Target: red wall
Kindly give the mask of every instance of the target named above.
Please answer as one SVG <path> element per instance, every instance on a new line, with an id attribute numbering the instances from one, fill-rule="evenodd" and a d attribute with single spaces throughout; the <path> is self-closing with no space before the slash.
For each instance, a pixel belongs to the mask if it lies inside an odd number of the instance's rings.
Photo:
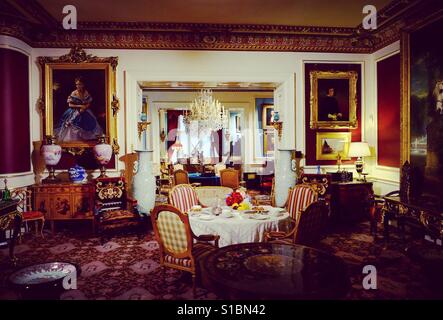
<path id="1" fill-rule="evenodd" d="M 336 161 L 328 160 L 324 160 L 316 161 L 316 132 L 352 132 L 352 141 L 361 141 L 361 77 L 362 77 L 360 64 L 327 64 L 305 63 L 305 114 L 306 154 L 306 165 L 332 165 L 336 164 Z M 320 129 L 316 130 L 310 128 L 310 71 L 314 70 L 325 71 L 355 71 L 358 73 L 357 88 L 357 110 L 358 128 L 350 130 L 346 129 L 342 130 Z M 343 161 L 343 163 L 354 163 L 354 161 L 349 160 L 347 161 Z"/>
<path id="2" fill-rule="evenodd" d="M 0 174 L 10 174 L 31 171 L 30 131 L 29 98 L 29 66 L 28 57 L 22 53 L 10 49 L 0 48 L 0 142 Z"/>
<path id="3" fill-rule="evenodd" d="M 396 54 L 392 56 L 377 62 L 377 93 L 378 127 L 378 164 L 383 166 L 396 167 L 400 167 L 400 54 Z"/>

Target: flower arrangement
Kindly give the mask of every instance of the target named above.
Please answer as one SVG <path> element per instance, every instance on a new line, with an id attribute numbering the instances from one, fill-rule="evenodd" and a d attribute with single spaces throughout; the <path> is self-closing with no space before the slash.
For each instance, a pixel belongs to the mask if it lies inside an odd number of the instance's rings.
<path id="1" fill-rule="evenodd" d="M 226 205 L 231 207 L 232 209 L 237 210 L 246 210 L 250 208 L 250 204 L 249 199 L 247 199 L 246 195 L 244 192 L 238 191 L 234 191 L 226 197 Z"/>

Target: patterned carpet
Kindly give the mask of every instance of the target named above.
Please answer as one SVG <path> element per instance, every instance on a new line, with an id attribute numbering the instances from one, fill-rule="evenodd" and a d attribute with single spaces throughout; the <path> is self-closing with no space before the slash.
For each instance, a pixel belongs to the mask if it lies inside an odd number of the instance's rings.
<path id="1" fill-rule="evenodd" d="M 54 236 L 47 234 L 44 239 L 27 235 L 21 244 L 16 247 L 16 255 L 19 259 L 18 267 L 57 260 L 73 262 L 82 267 L 78 283 L 78 290 L 67 291 L 61 295 L 60 299 L 177 299 L 193 299 L 190 274 L 168 269 L 163 275 L 159 266 L 159 257 L 158 246 L 151 233 L 140 238 L 136 234 L 114 237 L 102 246 L 97 237 L 81 233 L 75 226 L 67 225 L 65 229 L 61 228 Z M 363 223 L 353 227 L 352 230 L 344 230 L 333 232 L 317 246 L 340 257 L 347 263 L 352 287 L 346 299 L 425 299 L 442 297 L 429 289 L 425 271 L 419 265 L 404 254 L 403 246 L 398 238 L 394 238 L 389 247 L 385 248 L 382 239 L 374 240 L 369 234 L 369 223 Z M 0 299 L 16 299 L 17 295 L 6 285 L 6 279 L 13 270 L 7 262 L 7 249 L 1 249 L 0 254 Z M 367 263 L 377 267 L 378 283 L 378 290 L 364 290 L 362 286 L 363 275 L 362 270 Z M 197 299 L 217 299 L 216 295 L 198 287 Z"/>

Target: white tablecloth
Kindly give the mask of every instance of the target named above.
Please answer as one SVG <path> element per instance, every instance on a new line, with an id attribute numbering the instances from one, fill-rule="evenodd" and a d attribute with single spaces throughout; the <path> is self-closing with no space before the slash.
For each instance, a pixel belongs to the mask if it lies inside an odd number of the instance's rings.
<path id="1" fill-rule="evenodd" d="M 249 218 L 253 215 L 234 211 L 233 212 L 234 217 L 230 218 L 226 218 L 221 216 L 217 216 L 212 220 L 207 221 L 202 219 L 197 215 L 190 214 L 190 222 L 191 228 L 195 235 L 212 234 L 216 234 L 220 236 L 219 246 L 222 247 L 234 244 L 252 242 L 260 242 L 264 240 L 264 233 L 267 231 L 285 231 L 287 228 L 288 216 L 290 215 L 286 212 L 277 213 L 283 209 L 266 206 L 262 206 L 269 211 L 265 220 L 260 220 Z M 210 210 L 210 208 L 205 208 L 203 212 Z"/>

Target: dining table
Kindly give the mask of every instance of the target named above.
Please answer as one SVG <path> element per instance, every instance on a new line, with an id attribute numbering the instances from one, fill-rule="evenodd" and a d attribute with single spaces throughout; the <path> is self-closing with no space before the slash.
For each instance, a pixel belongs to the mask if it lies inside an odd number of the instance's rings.
<path id="1" fill-rule="evenodd" d="M 228 246 L 215 250 L 203 257 L 200 263 L 202 270 L 202 285 L 209 290 L 217 294 L 220 298 L 234 300 L 294 300 L 343 299 L 350 290 L 350 280 L 346 265 L 342 259 L 332 254 L 313 248 L 301 245 L 270 243 L 242 243 Z"/>
<path id="2" fill-rule="evenodd" d="M 196 236 L 207 234 L 215 234 L 220 236 L 219 247 L 223 247 L 229 245 L 250 242 L 260 242 L 264 241 L 265 232 L 270 231 L 287 231 L 289 224 L 289 214 L 286 209 L 269 206 L 262 206 L 259 212 L 252 210 L 232 210 L 230 207 L 222 206 L 219 211 L 222 210 L 221 214 L 214 214 L 214 207 L 206 207 L 196 212 L 190 211 L 189 216 L 190 225 L 193 232 Z"/>

